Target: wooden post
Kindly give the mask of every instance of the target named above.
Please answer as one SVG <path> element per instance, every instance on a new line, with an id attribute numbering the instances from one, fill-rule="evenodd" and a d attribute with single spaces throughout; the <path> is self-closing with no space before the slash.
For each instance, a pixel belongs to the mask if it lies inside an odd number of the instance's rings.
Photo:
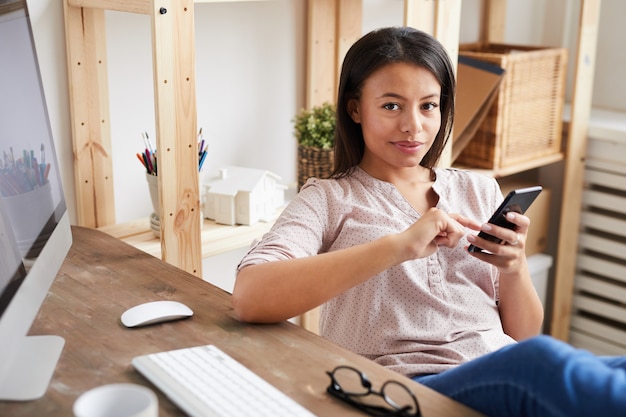
<path id="1" fill-rule="evenodd" d="M 426 0 L 404 0 L 404 25 L 416 28 L 434 36 L 435 34 L 435 7 L 437 2 Z"/>
<path id="2" fill-rule="evenodd" d="M 568 341 L 576 266 L 581 208 L 587 144 L 587 134 L 591 109 L 598 27 L 601 0 L 583 0 L 581 4 L 576 65 L 575 70 L 571 120 L 569 128 L 563 183 L 562 205 L 559 230 L 558 248 L 555 266 L 555 276 L 553 296 L 553 307 L 549 330 L 554 337 Z"/>
<path id="3" fill-rule="evenodd" d="M 195 275 L 201 277 L 202 264 L 200 231 L 201 225 L 198 167 L 195 61 L 194 8 L 193 0 L 153 0 L 152 25 L 156 122 L 159 189 L 161 212 L 160 220 L 162 252 L 162 259 L 174 264 Z"/>
<path id="4" fill-rule="evenodd" d="M 342 63 L 345 56 L 348 50 L 362 35 L 362 0 L 339 0 L 337 8 L 338 11 L 336 32 L 337 44 L 335 59 L 335 65 L 336 71 L 333 96 L 335 102 L 337 93 Z"/>
<path id="5" fill-rule="evenodd" d="M 361 0 L 308 0 L 307 66 L 306 103 L 307 109 L 325 102 L 335 103 L 342 61 L 349 47 L 361 36 L 362 4 Z M 319 335 L 319 307 L 300 315 L 300 326 Z"/>
<path id="6" fill-rule="evenodd" d="M 336 69 L 336 55 L 337 43 L 335 30 L 337 19 L 336 13 L 337 7 L 336 0 L 308 0 L 307 23 L 308 27 L 307 36 L 307 52 L 306 89 L 305 106 L 309 108 L 327 102 L 335 102 Z"/>
<path id="7" fill-rule="evenodd" d="M 431 0 L 405 0 L 404 7 L 404 24 L 421 30 L 432 35 L 439 40 L 446 49 L 454 65 L 456 65 L 458 58 L 460 31 L 461 7 L 461 0 L 441 0 L 434 2 Z"/>
<path id="8" fill-rule="evenodd" d="M 405 9 L 404 23 L 405 25 L 414 27 L 429 33 L 439 40 L 446 49 L 451 60 L 456 69 L 458 58 L 460 31 L 461 7 L 461 0 L 441 0 L 434 2 L 430 0 L 405 0 Z M 446 167 L 452 165 L 452 141 L 450 140 L 442 154 L 438 165 Z"/>
<path id="9" fill-rule="evenodd" d="M 90 227 L 106 226 L 115 223 L 115 210 L 113 186 L 113 174 L 111 154 L 106 42 L 104 10 L 78 7 L 72 5 L 66 0 L 64 6 L 66 44 L 68 68 L 71 127 L 73 140 L 74 168 L 78 225 Z"/>
<path id="10" fill-rule="evenodd" d="M 483 9 L 483 15 L 484 23 L 480 26 L 482 27 L 481 34 L 481 41 L 488 43 L 500 43 L 504 42 L 505 38 L 506 10 L 506 6 L 507 0 L 490 0 L 485 2 L 485 5 Z"/>

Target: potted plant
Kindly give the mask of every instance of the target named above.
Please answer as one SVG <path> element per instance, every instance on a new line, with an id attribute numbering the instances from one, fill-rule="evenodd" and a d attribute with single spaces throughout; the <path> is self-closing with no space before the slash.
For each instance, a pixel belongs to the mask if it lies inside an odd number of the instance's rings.
<path id="1" fill-rule="evenodd" d="M 334 145 L 336 114 L 334 105 L 327 102 L 309 109 L 303 109 L 297 113 L 293 120 L 294 124 L 294 133 L 298 143 L 298 190 L 310 177 L 323 178 L 328 178 L 332 172 L 334 164 Z"/>

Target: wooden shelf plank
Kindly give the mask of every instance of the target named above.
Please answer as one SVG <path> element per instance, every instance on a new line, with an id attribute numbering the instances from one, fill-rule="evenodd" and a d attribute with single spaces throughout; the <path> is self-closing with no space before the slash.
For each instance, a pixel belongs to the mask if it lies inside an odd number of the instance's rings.
<path id="1" fill-rule="evenodd" d="M 123 12 L 142 14 L 148 15 L 152 13 L 153 0 L 67 0 L 67 4 L 71 6 L 81 8 L 100 9 Z M 269 1 L 267 0 L 194 0 L 194 3 L 223 3 L 230 2 L 253 1 Z"/>
<path id="2" fill-rule="evenodd" d="M 524 163 L 502 168 L 495 170 L 484 169 L 461 165 L 453 165 L 454 168 L 471 170 L 477 172 L 496 178 L 504 177 L 541 167 L 546 165 L 560 161 L 564 159 L 563 153 L 557 153 L 555 154 L 533 159 Z"/>
<path id="3" fill-rule="evenodd" d="M 101 9 L 115 11 L 145 14 L 150 14 L 152 11 L 152 0 L 67 0 L 67 5 L 74 7 L 92 9 Z"/>
<path id="4" fill-rule="evenodd" d="M 258 222 L 252 225 L 226 225 L 218 224 L 211 220 L 203 219 L 201 234 L 202 258 L 205 258 L 249 246 L 254 239 L 258 239 L 270 229 L 279 213 L 278 211 L 275 217 L 267 222 Z M 98 229 L 112 236 L 120 239 L 143 251 L 161 259 L 161 241 L 150 228 L 150 219 L 146 217 L 128 222 L 105 226 Z"/>

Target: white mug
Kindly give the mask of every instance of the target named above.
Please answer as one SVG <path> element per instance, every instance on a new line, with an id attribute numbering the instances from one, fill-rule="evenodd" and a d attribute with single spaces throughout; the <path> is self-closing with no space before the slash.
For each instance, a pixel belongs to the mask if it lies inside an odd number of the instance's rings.
<path id="1" fill-rule="evenodd" d="M 77 417 L 158 417 L 158 399 L 154 392 L 148 388 L 140 385 L 128 383 L 117 383 L 100 386 L 92 389 L 82 394 L 75 402 L 73 408 L 74 415 Z"/>

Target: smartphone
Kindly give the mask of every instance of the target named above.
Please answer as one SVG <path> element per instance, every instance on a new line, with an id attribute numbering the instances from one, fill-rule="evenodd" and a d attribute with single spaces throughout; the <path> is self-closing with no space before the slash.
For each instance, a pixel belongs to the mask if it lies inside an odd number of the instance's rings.
<path id="1" fill-rule="evenodd" d="M 492 224 L 507 228 L 512 230 L 516 230 L 516 225 L 505 219 L 508 212 L 515 212 L 523 215 L 542 190 L 542 186 L 534 186 L 525 188 L 513 190 L 507 195 L 502 203 L 490 218 L 488 222 Z M 501 244 L 502 240 L 486 233 L 481 231 L 478 236 L 484 239 Z M 483 252 L 484 250 L 474 245 L 469 245 L 468 252 Z"/>

